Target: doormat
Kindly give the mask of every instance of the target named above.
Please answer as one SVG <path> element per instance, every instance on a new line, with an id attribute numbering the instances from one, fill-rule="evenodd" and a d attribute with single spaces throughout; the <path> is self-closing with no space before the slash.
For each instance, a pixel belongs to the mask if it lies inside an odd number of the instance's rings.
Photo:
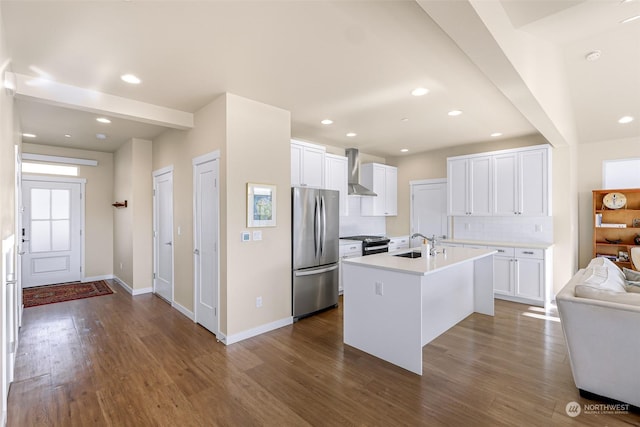
<path id="1" fill-rule="evenodd" d="M 23 303 L 25 308 L 61 302 L 112 294 L 113 292 L 104 280 L 83 283 L 79 282 L 54 285 L 49 285 L 27 288 L 23 289 Z"/>

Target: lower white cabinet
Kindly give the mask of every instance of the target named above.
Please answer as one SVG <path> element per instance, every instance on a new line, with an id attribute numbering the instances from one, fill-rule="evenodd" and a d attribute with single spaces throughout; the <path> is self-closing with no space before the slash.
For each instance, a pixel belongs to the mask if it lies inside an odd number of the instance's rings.
<path id="1" fill-rule="evenodd" d="M 502 246 L 476 244 L 452 242 L 442 242 L 437 246 L 448 247 L 462 246 L 470 248 L 487 249 L 498 251 L 494 256 L 494 296 L 497 298 L 544 307 L 551 299 L 551 275 L 552 271 L 551 264 L 551 248 L 529 248 Z"/>
<path id="2" fill-rule="evenodd" d="M 548 290 L 550 285 L 547 276 L 550 272 L 550 267 L 546 264 L 550 263 L 550 257 L 547 253 L 549 249 L 501 247 L 496 246 L 488 248 L 500 251 L 494 257 L 494 296 L 498 298 L 542 306 L 551 298 Z"/>
<path id="3" fill-rule="evenodd" d="M 410 246 L 410 241 L 409 236 L 403 236 L 399 237 L 392 237 L 390 238 L 389 247 L 389 251 L 391 252 L 397 250 L 404 249 L 408 249 Z"/>
<path id="4" fill-rule="evenodd" d="M 353 241 L 345 242 L 341 241 L 339 247 L 339 258 L 340 262 L 339 269 L 339 294 L 342 295 L 343 293 L 343 287 L 342 260 L 347 258 L 356 257 L 362 256 L 362 243 Z"/>

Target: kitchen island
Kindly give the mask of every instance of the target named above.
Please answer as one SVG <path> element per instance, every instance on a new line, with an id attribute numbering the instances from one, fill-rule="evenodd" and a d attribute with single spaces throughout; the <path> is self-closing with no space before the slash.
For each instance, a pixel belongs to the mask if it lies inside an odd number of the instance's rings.
<path id="1" fill-rule="evenodd" d="M 453 247 L 433 256 L 412 259 L 396 256 L 407 251 L 379 254 L 343 260 L 343 271 L 344 297 L 343 301 L 344 321 L 344 342 L 352 346 L 422 376 L 422 347 L 474 312 L 494 316 L 493 277 L 493 250 Z"/>

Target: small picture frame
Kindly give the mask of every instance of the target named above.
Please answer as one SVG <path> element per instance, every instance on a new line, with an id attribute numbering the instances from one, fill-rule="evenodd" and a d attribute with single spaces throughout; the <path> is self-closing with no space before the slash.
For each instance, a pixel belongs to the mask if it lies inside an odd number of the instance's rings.
<path id="1" fill-rule="evenodd" d="M 634 218 L 632 221 L 632 227 L 635 228 L 640 228 L 640 218 Z"/>
<path id="2" fill-rule="evenodd" d="M 267 184 L 247 183 L 247 227 L 276 227 L 276 186 Z"/>
<path id="3" fill-rule="evenodd" d="M 629 253 L 625 251 L 619 251 L 618 254 L 618 261 L 624 262 L 628 262 L 629 260 Z"/>

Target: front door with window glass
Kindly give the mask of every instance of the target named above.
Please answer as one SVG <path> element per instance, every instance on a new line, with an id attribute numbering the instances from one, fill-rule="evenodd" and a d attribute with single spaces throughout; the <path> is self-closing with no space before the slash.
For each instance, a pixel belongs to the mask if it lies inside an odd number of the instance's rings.
<path id="1" fill-rule="evenodd" d="M 24 252 L 22 260 L 22 286 L 27 287 L 77 281 L 81 280 L 81 183 L 71 182 L 23 181 L 23 210 L 22 248 Z"/>

